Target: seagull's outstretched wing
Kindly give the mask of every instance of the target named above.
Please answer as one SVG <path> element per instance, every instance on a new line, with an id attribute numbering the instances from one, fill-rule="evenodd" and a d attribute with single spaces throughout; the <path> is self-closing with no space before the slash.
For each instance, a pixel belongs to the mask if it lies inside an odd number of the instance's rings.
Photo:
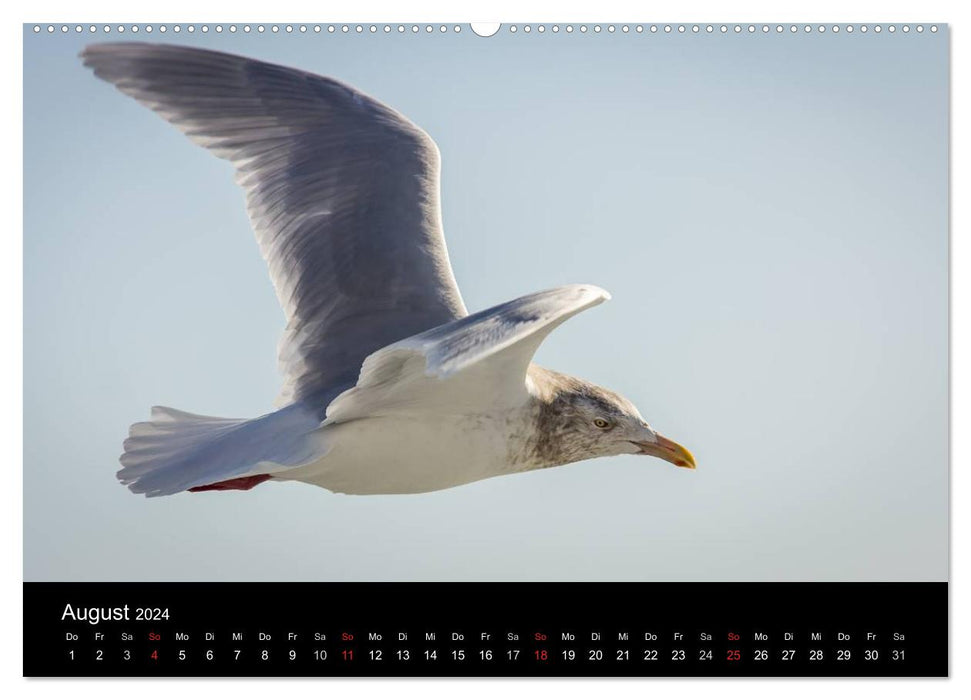
<path id="1" fill-rule="evenodd" d="M 181 46 L 123 43 L 89 46 L 81 56 L 94 73 L 160 114 L 199 144 L 232 162 L 246 195 L 248 212 L 289 325 L 280 344 L 280 362 L 285 381 L 280 403 L 328 397 L 337 388 L 353 385 L 364 357 L 385 345 L 467 315 L 450 267 L 441 225 L 439 199 L 439 153 L 433 141 L 418 127 L 382 103 L 332 79 L 239 56 Z"/>
<path id="2" fill-rule="evenodd" d="M 367 357 L 363 364 L 357 385 L 339 395 L 327 408 L 327 423 L 335 423 L 370 416 L 401 412 L 434 412 L 439 409 L 447 412 L 516 406 L 525 399 L 527 370 L 538 347 L 550 332 L 571 316 L 611 298 L 607 292 L 593 285 L 569 285 L 528 295 L 468 316 L 387 346 Z"/>

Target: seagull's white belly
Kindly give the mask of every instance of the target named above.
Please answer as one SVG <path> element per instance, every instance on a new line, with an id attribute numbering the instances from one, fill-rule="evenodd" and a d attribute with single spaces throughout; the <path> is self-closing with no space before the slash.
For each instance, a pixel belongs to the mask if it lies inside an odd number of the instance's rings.
<path id="1" fill-rule="evenodd" d="M 314 463 L 277 474 L 276 479 L 296 480 L 321 486 L 334 492 L 353 494 L 401 494 L 434 491 L 521 470 L 509 463 L 510 441 L 521 441 L 523 422 L 514 415 L 501 415 L 387 416 L 365 418 L 322 428 L 317 435 L 329 446 L 328 454 Z"/>

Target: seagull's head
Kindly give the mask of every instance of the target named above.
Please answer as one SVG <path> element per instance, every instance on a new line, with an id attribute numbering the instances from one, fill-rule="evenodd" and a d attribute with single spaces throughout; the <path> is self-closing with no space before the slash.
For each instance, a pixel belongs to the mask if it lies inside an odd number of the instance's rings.
<path id="1" fill-rule="evenodd" d="M 619 394 L 589 382 L 547 371 L 554 376 L 554 388 L 540 413 L 539 438 L 540 446 L 552 454 L 559 453 L 556 462 L 562 463 L 623 454 L 636 454 L 657 457 L 678 466 L 692 469 L 696 467 L 694 457 L 688 449 L 660 434 L 645 421 L 634 404 Z"/>

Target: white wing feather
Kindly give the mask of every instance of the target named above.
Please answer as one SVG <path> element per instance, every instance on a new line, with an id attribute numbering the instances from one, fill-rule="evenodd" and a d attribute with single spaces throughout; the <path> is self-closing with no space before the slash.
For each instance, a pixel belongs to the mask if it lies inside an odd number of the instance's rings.
<path id="1" fill-rule="evenodd" d="M 526 375 L 533 355 L 550 332 L 570 317 L 610 298 L 607 292 L 593 285 L 569 285 L 528 295 L 394 343 L 365 358 L 356 386 L 337 396 L 326 409 L 327 424 L 405 411 L 434 412 L 439 409 L 449 412 L 518 406 L 526 397 Z"/>

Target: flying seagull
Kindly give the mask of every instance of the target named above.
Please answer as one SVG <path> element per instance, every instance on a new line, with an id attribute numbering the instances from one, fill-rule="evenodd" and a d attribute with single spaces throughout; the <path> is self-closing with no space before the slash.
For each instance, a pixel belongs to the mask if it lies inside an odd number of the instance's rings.
<path id="1" fill-rule="evenodd" d="M 96 75 L 161 115 L 197 143 L 233 164 L 257 239 L 288 322 L 278 350 L 284 383 L 276 411 L 250 420 L 197 415 L 165 407 L 153 407 L 150 420 L 131 425 L 117 478 L 133 492 L 157 497 L 186 491 L 245 490 L 269 480 L 304 482 L 347 494 L 397 494 L 431 492 L 487 478 L 619 454 L 649 454 L 682 467 L 695 468 L 691 452 L 650 428 L 630 400 L 592 383 L 531 364 L 533 355 L 548 333 L 568 318 L 610 298 L 606 291 L 591 285 L 570 285 L 530 294 L 469 316 L 450 267 L 441 223 L 438 148 L 425 132 L 388 106 L 336 80 L 235 55 L 171 45 L 124 43 L 88 46 L 80 56 Z"/>

